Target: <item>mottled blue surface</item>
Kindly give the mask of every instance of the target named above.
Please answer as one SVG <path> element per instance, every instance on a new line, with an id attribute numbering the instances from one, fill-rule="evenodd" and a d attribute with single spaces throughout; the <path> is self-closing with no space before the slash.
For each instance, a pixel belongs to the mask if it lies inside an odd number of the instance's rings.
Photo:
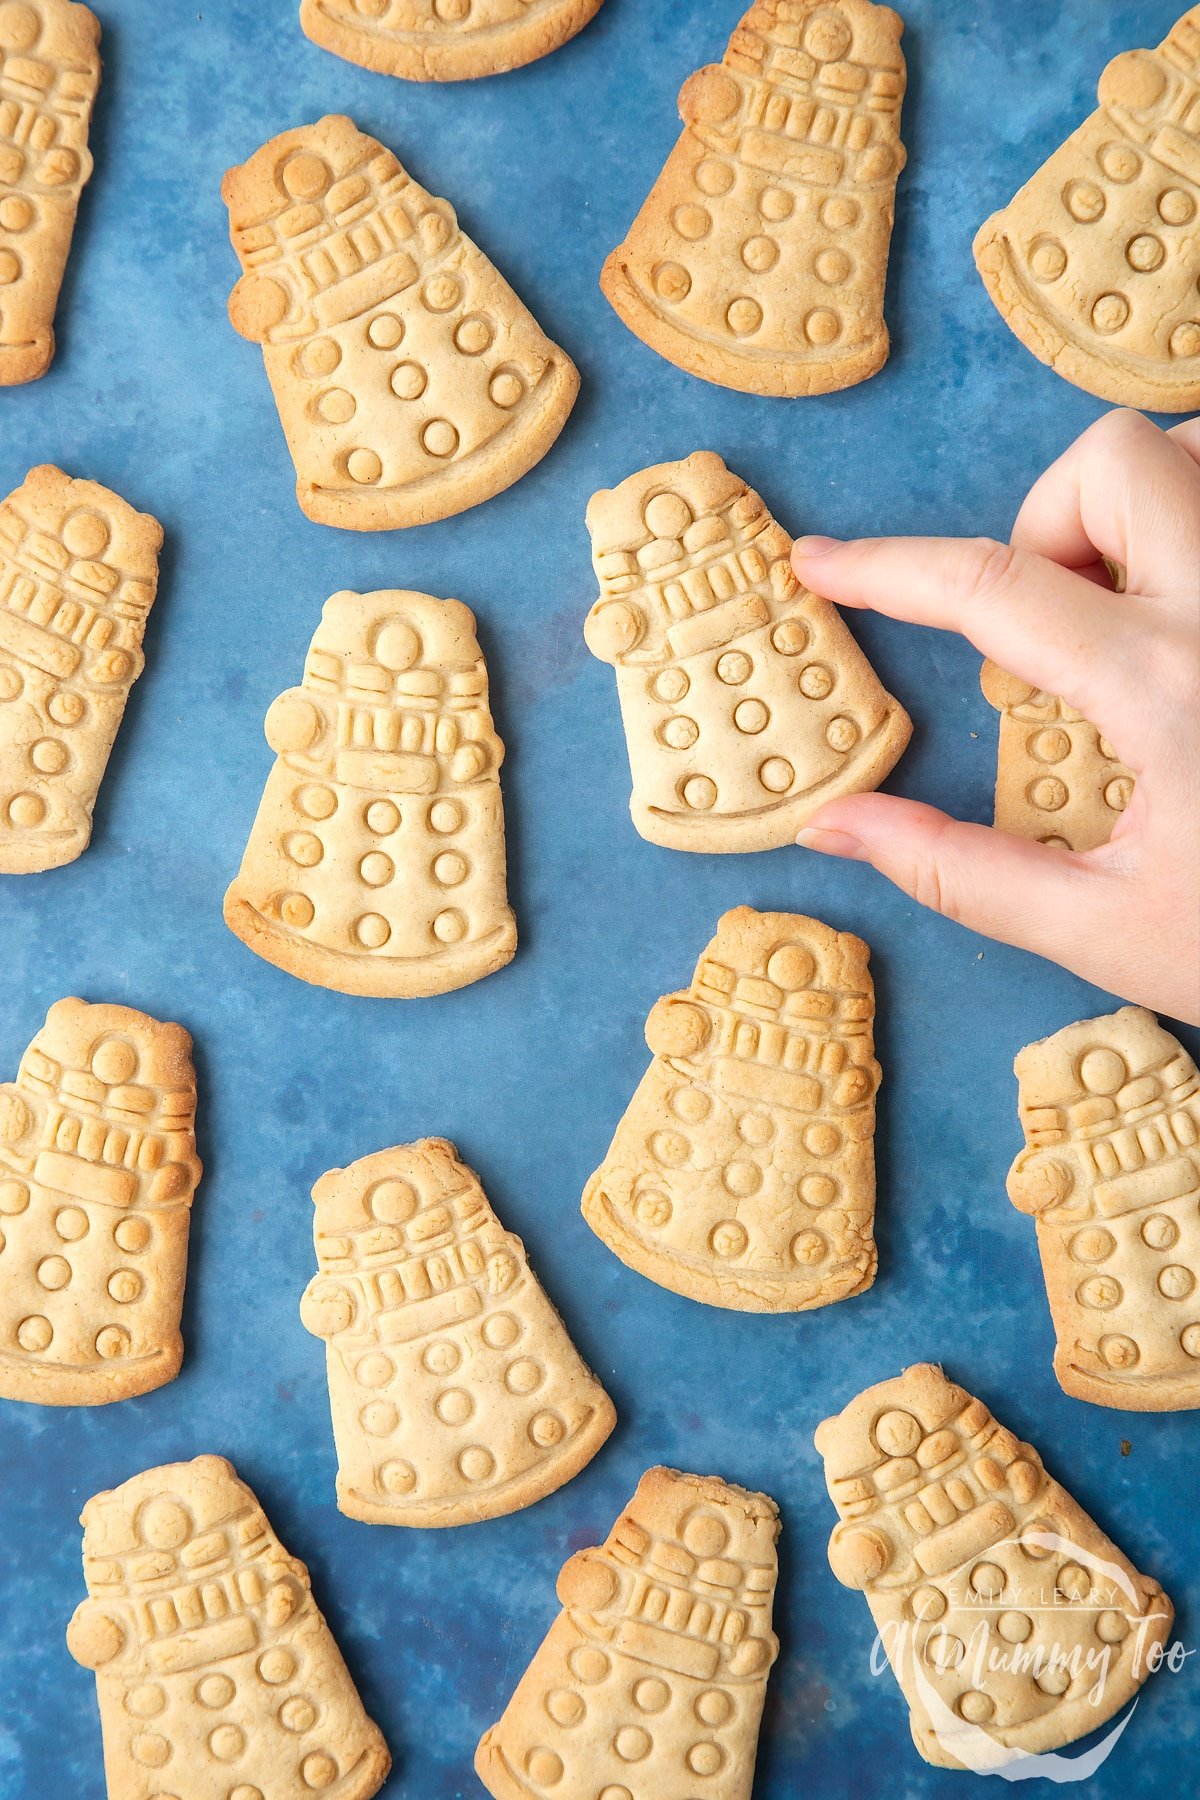
<path id="1" fill-rule="evenodd" d="M 970 263 L 971 235 L 1089 108 L 1098 71 L 1116 50 L 1159 39 L 1179 0 L 905 0 L 910 83 L 888 310 L 894 353 L 879 377 L 847 394 L 791 403 L 736 396 L 690 379 L 637 343 L 604 304 L 595 279 L 674 142 L 680 81 L 723 47 L 741 0 L 612 0 L 574 44 L 522 73 L 468 86 L 419 88 L 359 71 L 308 44 L 285 0 L 103 0 L 105 76 L 93 139 L 96 156 L 59 317 L 59 357 L 45 381 L 0 395 L 0 491 L 44 459 L 106 482 L 163 520 L 168 540 L 147 652 L 83 859 L 61 873 L 0 882 L 0 1073 L 9 1076 L 52 1000 L 72 992 L 183 1020 L 196 1035 L 204 1180 L 195 1207 L 181 1379 L 140 1402 L 71 1412 L 0 1403 L 0 1795 L 5 1800 L 99 1800 L 103 1787 L 93 1680 L 67 1657 L 62 1631 L 82 1591 L 76 1518 L 86 1497 L 149 1464 L 219 1449 L 254 1486 L 286 1543 L 311 1564 L 317 1594 L 397 1758 L 388 1800 L 480 1795 L 470 1759 L 554 1615 L 554 1576 L 570 1549 L 601 1539 L 647 1464 L 660 1459 L 767 1489 L 782 1505 L 781 1656 L 769 1690 L 756 1799 L 974 1794 L 979 1779 L 927 1770 L 913 1751 L 898 1690 L 869 1676 L 869 1613 L 831 1578 L 823 1550 L 832 1519 L 811 1430 L 861 1386 L 931 1357 L 988 1400 L 1179 1603 L 1182 1640 L 1197 1644 L 1196 1417 L 1113 1414 L 1064 1398 L 1051 1373 L 1052 1336 L 1031 1225 L 1006 1202 L 1003 1174 L 1019 1142 L 1011 1061 L 1021 1044 L 1110 1003 L 1072 977 L 923 913 L 868 870 L 789 850 L 750 858 L 688 857 L 652 848 L 634 835 L 612 673 L 585 652 L 580 623 L 595 591 L 582 515 L 589 493 L 652 461 L 716 447 L 793 530 L 1005 532 L 1030 481 L 1103 407 L 1038 364 L 1001 325 Z M 305 521 L 259 355 L 228 327 L 224 300 L 235 275 L 219 177 L 270 134 L 345 109 L 444 196 L 581 368 L 584 392 L 558 446 L 517 488 L 465 516 L 409 534 L 346 535 Z M 685 981 L 721 910 L 738 902 L 808 911 L 869 939 L 879 994 L 881 1276 L 866 1296 L 815 1314 L 771 1319 L 702 1309 L 627 1272 L 583 1226 L 577 1200 L 645 1063 L 642 1023 L 653 998 Z M 464 598 L 477 612 L 509 758 L 503 773 L 519 955 L 500 976 L 432 1003 L 362 1002 L 305 986 L 255 959 L 221 924 L 221 893 L 237 866 L 269 762 L 260 727 L 268 702 L 295 679 L 326 595 L 396 584 Z M 296 1301 L 312 1269 L 310 1183 L 327 1167 L 428 1132 L 453 1137 L 515 1229 L 621 1413 L 617 1435 L 577 1481 L 534 1509 L 491 1525 L 427 1534 L 352 1524 L 337 1513 L 322 1349 L 300 1326 Z M 990 814 L 996 720 L 978 690 L 978 656 L 958 640 L 867 617 L 854 626 L 917 728 L 892 787 L 981 820 Z M 1195 1790 L 1198 1661 L 1153 1683 L 1091 1793 L 1173 1797 Z"/>

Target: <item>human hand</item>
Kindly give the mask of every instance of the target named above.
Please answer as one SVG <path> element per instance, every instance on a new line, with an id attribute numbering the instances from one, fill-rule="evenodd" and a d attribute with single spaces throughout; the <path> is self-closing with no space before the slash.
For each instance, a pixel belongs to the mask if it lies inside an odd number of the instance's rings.
<path id="1" fill-rule="evenodd" d="M 1063 698 L 1095 725 L 1137 777 L 1132 796 L 1107 845 L 1079 854 L 958 821 L 924 804 L 875 793 L 843 797 L 819 807 L 796 841 L 805 847 L 870 863 L 918 901 L 976 931 L 1048 957 L 1114 994 L 1179 1019 L 1200 1023 L 1200 418 L 1163 432 L 1137 412 L 1117 410 L 1095 422 L 1035 484 L 1016 518 L 1010 546 L 984 539 L 796 540 L 792 566 L 806 586 L 842 607 L 867 607 L 895 618 L 959 632 L 1005 671 Z M 1126 592 L 1114 593 L 1104 558 L 1126 568 Z"/>

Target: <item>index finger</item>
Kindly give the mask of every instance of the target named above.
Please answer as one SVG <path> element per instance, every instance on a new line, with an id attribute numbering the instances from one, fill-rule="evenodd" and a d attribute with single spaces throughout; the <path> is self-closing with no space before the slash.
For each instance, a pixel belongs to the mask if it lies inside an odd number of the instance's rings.
<path id="1" fill-rule="evenodd" d="M 793 571 L 815 593 L 841 605 L 868 607 L 890 617 L 958 632 L 999 665 L 1032 686 L 1059 694 L 1120 745 L 1128 758 L 1137 748 L 1129 743 L 1131 707 L 1143 704 L 1147 683 L 1129 682 L 1129 671 L 1137 666 L 1147 630 L 1138 600 L 1125 596 L 1118 602 L 1094 584 L 1029 551 L 985 539 L 883 538 L 837 543 L 830 539 L 797 539 L 792 554 Z"/>

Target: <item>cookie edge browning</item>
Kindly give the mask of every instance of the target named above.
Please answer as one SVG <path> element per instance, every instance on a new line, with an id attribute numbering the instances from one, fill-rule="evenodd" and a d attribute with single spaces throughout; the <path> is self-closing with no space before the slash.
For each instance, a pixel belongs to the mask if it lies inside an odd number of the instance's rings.
<path id="1" fill-rule="evenodd" d="M 826 781 L 752 817 L 718 822 L 706 813 L 692 826 L 684 815 L 667 815 L 643 804 L 631 793 L 629 808 L 634 827 L 643 840 L 671 850 L 696 854 L 739 854 L 773 850 L 794 844 L 796 837 L 813 813 L 828 801 L 853 794 L 877 791 L 907 749 L 913 730 L 912 719 L 900 701 L 883 688 L 888 704 L 884 715 L 869 739 L 871 754 L 847 764 Z"/>
<path id="2" fill-rule="evenodd" d="M 562 0 L 551 15 L 538 19 L 518 19 L 487 32 L 491 45 L 453 40 L 429 45 L 425 51 L 399 43 L 389 43 L 363 31 L 357 31 L 325 16 L 314 0 L 301 0 L 300 27 L 316 46 L 372 72 L 420 83 L 472 80 L 507 73 L 526 66 L 560 49 L 583 29 L 598 12 L 604 0 Z"/>
<path id="3" fill-rule="evenodd" d="M 616 1217 L 603 1194 L 603 1163 L 586 1184 L 580 1210 L 590 1229 L 627 1268 L 662 1289 L 699 1304 L 737 1312 L 779 1317 L 816 1310 L 859 1295 L 872 1287 L 878 1272 L 878 1246 L 872 1233 L 873 1248 L 865 1268 L 842 1291 L 800 1301 L 776 1295 L 775 1289 L 786 1289 L 785 1281 L 769 1282 L 752 1274 L 737 1277 L 683 1270 L 670 1258 L 652 1256 Z"/>
<path id="4" fill-rule="evenodd" d="M 339 952 L 289 939 L 272 929 L 241 891 L 239 872 L 226 891 L 222 913 L 227 926 L 256 956 L 309 985 L 357 997 L 385 999 L 425 999 L 460 989 L 500 971 L 512 961 L 517 947 L 517 927 L 511 906 L 506 907 L 507 919 L 484 939 L 468 944 L 467 953 L 458 955 L 449 950 L 427 958 L 400 959 L 374 956 L 369 952 Z"/>
<path id="5" fill-rule="evenodd" d="M 625 240 L 604 260 L 599 283 L 603 295 L 625 326 L 646 346 L 682 372 L 723 388 L 764 398 L 796 399 L 842 391 L 867 381 L 884 367 L 890 354 L 890 337 L 886 323 L 868 343 L 836 360 L 798 359 L 792 363 L 765 356 L 755 357 L 705 341 L 677 328 L 650 308 L 624 266 Z"/>
<path id="6" fill-rule="evenodd" d="M 537 415 L 519 417 L 514 423 L 524 428 L 514 439 L 521 454 L 509 456 L 510 437 L 506 431 L 446 471 L 433 473 L 416 483 L 384 491 L 361 490 L 355 493 L 320 488 L 297 477 L 295 494 L 302 513 L 313 523 L 359 532 L 402 529 L 452 518 L 499 495 L 520 480 L 542 461 L 559 437 L 579 395 L 580 377 L 576 365 L 561 347 L 547 339 L 551 350 L 547 370 L 538 384 L 542 400 Z"/>
<path id="7" fill-rule="evenodd" d="M 174 1342 L 149 1356 L 126 1363 L 101 1364 L 96 1370 L 68 1369 L 44 1369 L 0 1365 L 0 1399 L 62 1408 L 96 1407 L 136 1398 L 169 1384 L 180 1374 L 184 1352 L 182 1333 L 177 1330 Z M 101 1382 L 116 1391 L 102 1391 Z M 86 1384 L 86 1393 L 77 1391 Z"/>
<path id="8" fill-rule="evenodd" d="M 1075 343 L 1042 314 L 1035 312 L 1007 248 L 1007 234 L 1002 223 L 1005 208 L 993 214 L 980 228 L 973 242 L 973 256 L 978 273 L 1000 317 L 1018 341 L 1042 363 L 1076 387 L 1112 404 L 1153 412 L 1180 413 L 1200 410 L 1200 376 L 1170 382 L 1116 368 L 1102 356 Z M 1020 198 L 1021 189 L 1010 204 Z"/>
<path id="9" fill-rule="evenodd" d="M 602 1397 L 586 1427 L 573 1442 L 569 1453 L 562 1456 L 545 1471 L 533 1473 L 493 1491 L 491 1500 L 483 1499 L 427 1503 L 428 1508 L 378 1507 L 360 1501 L 343 1484 L 339 1475 L 336 1486 L 337 1509 L 345 1516 L 363 1523 L 404 1527 L 410 1529 L 439 1529 L 477 1524 L 522 1511 L 557 1492 L 582 1472 L 600 1451 L 617 1424 L 616 1407 L 593 1371 L 589 1369 Z"/>

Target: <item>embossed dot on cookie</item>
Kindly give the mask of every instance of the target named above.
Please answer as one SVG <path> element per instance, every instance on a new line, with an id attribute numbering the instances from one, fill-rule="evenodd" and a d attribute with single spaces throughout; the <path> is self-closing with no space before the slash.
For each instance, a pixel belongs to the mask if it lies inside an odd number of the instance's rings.
<path id="1" fill-rule="evenodd" d="M 383 468 L 381 459 L 375 451 L 364 447 L 352 449 L 347 455 L 345 465 L 347 474 L 352 482 L 361 485 L 373 485 L 381 479 Z"/>
<path id="2" fill-rule="evenodd" d="M 391 391 L 397 398 L 407 401 L 417 400 L 424 393 L 428 384 L 428 375 L 423 366 L 411 359 L 399 363 L 393 370 L 389 380 Z"/>
<path id="3" fill-rule="evenodd" d="M 727 326 L 732 334 L 737 337 L 745 337 L 751 335 L 761 327 L 763 320 L 763 309 L 757 301 L 748 296 L 738 296 L 727 306 L 725 317 Z"/>

